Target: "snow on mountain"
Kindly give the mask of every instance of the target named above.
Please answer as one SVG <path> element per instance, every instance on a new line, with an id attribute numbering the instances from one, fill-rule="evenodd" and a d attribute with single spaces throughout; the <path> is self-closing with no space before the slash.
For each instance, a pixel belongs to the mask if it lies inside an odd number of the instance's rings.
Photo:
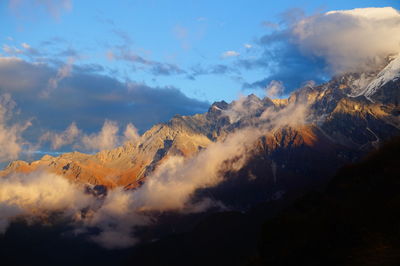
<path id="1" fill-rule="evenodd" d="M 371 96 L 375 94 L 378 90 L 386 84 L 391 81 L 393 82 L 398 80 L 400 77 L 400 54 L 399 54 L 377 75 L 375 79 L 374 79 L 362 90 L 360 94 L 354 96 L 359 96 L 363 95 L 367 98 L 372 101 Z"/>

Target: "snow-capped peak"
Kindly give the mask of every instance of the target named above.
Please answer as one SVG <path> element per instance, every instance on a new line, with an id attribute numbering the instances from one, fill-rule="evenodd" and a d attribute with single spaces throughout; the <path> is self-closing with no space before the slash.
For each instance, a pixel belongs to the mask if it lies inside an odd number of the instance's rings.
<path id="1" fill-rule="evenodd" d="M 359 96 L 363 95 L 367 98 L 371 100 L 371 96 L 375 94 L 377 90 L 386 84 L 390 81 L 395 81 L 400 78 L 400 54 L 393 58 L 388 65 L 382 70 L 379 72 L 375 79 L 374 79 L 370 82 L 368 84 L 364 89 L 362 89 L 360 93 L 353 96 Z"/>
<path id="2" fill-rule="evenodd" d="M 395 81 L 400 78 L 400 53 L 396 58 L 391 61 L 378 75 L 376 79 L 371 82 L 366 88 L 364 92 L 364 95 L 368 98 L 374 94 L 381 87 L 390 81 Z"/>

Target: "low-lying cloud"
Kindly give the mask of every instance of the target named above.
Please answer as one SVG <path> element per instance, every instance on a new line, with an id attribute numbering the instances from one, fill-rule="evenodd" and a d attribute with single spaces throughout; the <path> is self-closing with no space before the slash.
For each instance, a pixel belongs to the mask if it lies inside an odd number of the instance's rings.
<path id="1" fill-rule="evenodd" d="M 90 134 L 86 134 L 78 128 L 75 122 L 74 122 L 63 131 L 58 133 L 52 131 L 48 131 L 40 137 L 40 143 L 42 144 L 46 142 L 50 143 L 53 150 L 59 149 L 65 146 L 70 146 L 78 150 L 91 152 L 112 149 L 122 145 L 126 142 L 130 141 L 130 142 L 138 140 L 140 136 L 136 127 L 132 123 L 128 123 L 124 131 L 120 133 L 120 128 L 117 122 L 108 120 L 105 120 L 103 125 L 99 132 Z"/>
<path id="2" fill-rule="evenodd" d="M 27 174 L 13 174 L 9 176 L 0 178 L 0 233 L 4 233 L 12 219 L 23 216 L 41 216 L 52 211 L 64 211 L 64 215 L 72 217 L 82 209 L 90 205 L 93 199 L 73 184 L 69 183 L 65 178 L 46 172 L 38 172 Z"/>
<path id="3" fill-rule="evenodd" d="M 47 211 L 61 210 L 68 217 L 73 220 L 78 232 L 88 232 L 87 228 L 99 228 L 99 234 L 89 235 L 89 239 L 107 248 L 123 248 L 133 245 L 138 242 L 135 232 L 135 227 L 148 225 L 156 222 L 154 213 L 169 211 L 185 213 L 203 211 L 210 207 L 220 207 L 224 204 L 209 198 L 192 200 L 197 190 L 215 186 L 224 181 L 226 171 L 239 171 L 250 158 L 252 146 L 261 136 L 284 126 L 295 126 L 305 123 L 308 110 L 307 105 L 298 102 L 289 104 L 286 108 L 277 109 L 272 106 L 264 110 L 255 123 L 231 133 L 190 158 L 185 158 L 181 156 L 170 156 L 147 177 L 144 184 L 134 190 L 127 191 L 119 188 L 109 191 L 103 200 L 99 200 L 82 192 L 83 188 L 71 184 L 62 177 L 40 171 L 26 175 L 16 174 L 5 177 L 0 180 L 0 222 L 3 232 L 11 220 L 17 217 L 35 217 Z M 124 136 L 136 137 L 135 131 L 133 127 L 128 126 Z M 261 107 L 254 101 L 250 101 L 247 105 L 257 104 L 253 109 Z M 88 210 L 84 216 L 80 215 L 82 208 Z M 75 132 L 73 124 L 68 131 Z M 113 127 L 113 123 L 107 123 L 108 127 Z"/>

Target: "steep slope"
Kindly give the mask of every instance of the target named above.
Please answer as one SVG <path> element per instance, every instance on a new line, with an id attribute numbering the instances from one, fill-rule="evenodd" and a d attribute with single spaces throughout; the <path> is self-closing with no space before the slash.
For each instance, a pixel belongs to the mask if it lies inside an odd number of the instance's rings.
<path id="1" fill-rule="evenodd" d="M 399 183 L 400 139 L 397 138 L 358 164 L 350 165 L 340 170 L 333 179 L 323 193 L 310 193 L 298 201 L 277 217 L 265 223 L 260 246 L 260 260 L 253 265 L 400 265 L 400 248 L 398 224 L 398 210 L 400 202 L 398 193 L 400 182 Z"/>

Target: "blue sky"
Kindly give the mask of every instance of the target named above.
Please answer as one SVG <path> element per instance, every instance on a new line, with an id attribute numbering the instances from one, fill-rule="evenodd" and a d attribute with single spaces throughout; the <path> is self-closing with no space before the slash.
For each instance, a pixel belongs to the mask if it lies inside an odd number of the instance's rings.
<path id="1" fill-rule="evenodd" d="M 234 66 L 237 60 L 258 57 L 263 51 L 257 40 L 271 30 L 270 24 L 279 24 L 286 11 L 300 7 L 307 15 L 326 11 L 362 7 L 397 6 L 399 1 L 372 1 L 368 0 L 336 1 L 251 1 L 144 1 L 38 1 L 31 1 L 1 1 L 0 6 L 1 21 L 0 38 L 2 45 L 19 48 L 25 43 L 54 60 L 67 61 L 69 57 L 74 59 L 74 64 L 96 64 L 104 68 L 101 72 L 119 79 L 144 83 L 150 86 L 172 86 L 178 88 L 187 96 L 210 102 L 220 100 L 233 101 L 240 93 L 247 94 L 253 92 L 259 95 L 263 94 L 262 88 L 245 89 L 243 84 L 263 79 L 269 75 L 269 68 L 240 69 Z M 122 59 L 116 59 L 117 55 L 123 48 L 127 54 L 138 56 L 153 63 L 165 64 L 178 68 L 173 74 L 161 74 L 149 69 L 148 65 L 137 63 Z M 232 67 L 233 71 L 220 71 L 214 74 L 199 74 L 191 78 L 194 69 L 206 71 L 218 65 Z M 234 51 L 231 56 L 222 56 L 226 51 Z M 62 51 L 65 55 L 59 56 Z"/>

